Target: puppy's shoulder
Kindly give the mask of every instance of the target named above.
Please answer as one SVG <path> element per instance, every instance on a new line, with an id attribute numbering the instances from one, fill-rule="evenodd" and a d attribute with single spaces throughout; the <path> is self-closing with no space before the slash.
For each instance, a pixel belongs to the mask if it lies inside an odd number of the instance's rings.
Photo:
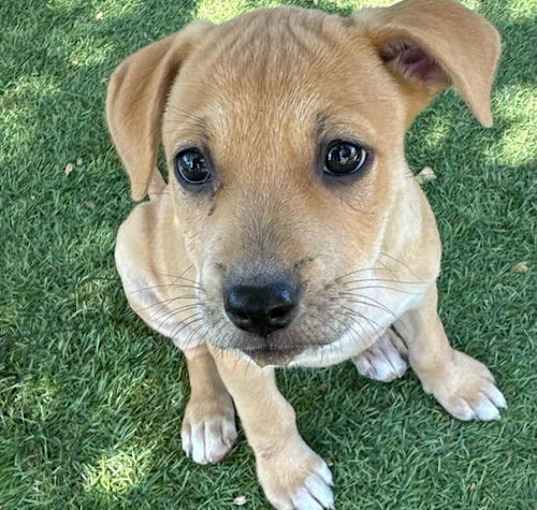
<path id="1" fill-rule="evenodd" d="M 392 212 L 385 235 L 383 249 L 394 257 L 403 260 L 426 280 L 434 281 L 439 273 L 442 247 L 435 217 L 425 192 L 413 177 L 408 177 L 405 181 L 403 187 L 398 194 Z"/>
<path id="2" fill-rule="evenodd" d="M 119 227 L 117 236 L 118 241 L 129 242 L 130 238 L 134 238 L 145 237 L 153 231 L 154 227 L 158 222 L 159 213 L 162 208 L 160 201 L 149 201 L 137 204 L 130 212 L 128 216 L 124 220 Z"/>
<path id="3" fill-rule="evenodd" d="M 136 205 L 118 229 L 116 244 L 116 262 L 119 264 L 128 260 L 128 265 L 143 268 L 150 268 L 157 265 L 163 250 L 163 244 L 167 240 L 166 230 L 172 222 L 173 212 L 169 193 L 165 192 L 158 197 Z"/>

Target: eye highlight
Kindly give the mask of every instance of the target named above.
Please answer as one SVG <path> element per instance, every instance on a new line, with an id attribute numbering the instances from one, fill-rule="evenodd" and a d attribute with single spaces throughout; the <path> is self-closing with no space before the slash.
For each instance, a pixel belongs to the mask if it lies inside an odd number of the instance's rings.
<path id="1" fill-rule="evenodd" d="M 180 183 L 188 185 L 201 185 L 209 181 L 212 177 L 212 175 L 206 158 L 199 149 L 194 147 L 180 151 L 175 158 L 175 174 Z"/>
<path id="2" fill-rule="evenodd" d="M 338 177 L 346 176 L 357 173 L 364 167 L 368 160 L 369 154 L 367 150 L 357 143 L 353 143 L 340 140 L 334 140 L 328 144 L 325 154 L 323 172 L 328 175 Z"/>

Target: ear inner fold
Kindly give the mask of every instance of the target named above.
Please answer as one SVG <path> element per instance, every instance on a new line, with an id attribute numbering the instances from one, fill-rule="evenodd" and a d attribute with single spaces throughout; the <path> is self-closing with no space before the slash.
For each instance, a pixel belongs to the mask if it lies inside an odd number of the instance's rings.
<path id="1" fill-rule="evenodd" d="M 490 108 L 490 95 L 501 50 L 500 37 L 497 31 L 486 19 L 452 0 L 406 0 L 390 7 L 366 10 L 363 15 L 366 28 L 381 57 L 393 71 L 410 80 L 420 83 L 423 87 L 436 92 L 452 85 L 463 98 L 478 120 L 485 126 L 492 126 L 492 116 Z"/>

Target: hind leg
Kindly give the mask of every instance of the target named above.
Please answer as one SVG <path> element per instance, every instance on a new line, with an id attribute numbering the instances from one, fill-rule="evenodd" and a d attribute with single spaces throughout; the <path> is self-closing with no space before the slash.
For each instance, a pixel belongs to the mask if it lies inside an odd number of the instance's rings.
<path id="1" fill-rule="evenodd" d="M 486 366 L 466 354 L 451 347 L 437 312 L 437 289 L 432 287 L 419 309 L 407 311 L 394 325 L 404 331 L 408 350 L 408 357 L 411 367 L 420 380 L 425 391 L 433 394 L 439 403 L 453 416 L 462 420 L 492 420 L 500 418 L 500 409 L 507 407 L 505 398 L 495 385 L 494 378 Z"/>
<path id="2" fill-rule="evenodd" d="M 384 334 L 368 349 L 352 360 L 361 375 L 374 380 L 384 382 L 388 382 L 403 376 L 408 367 L 407 354 L 408 354 L 406 346 L 401 338 L 393 328 L 388 328 Z"/>

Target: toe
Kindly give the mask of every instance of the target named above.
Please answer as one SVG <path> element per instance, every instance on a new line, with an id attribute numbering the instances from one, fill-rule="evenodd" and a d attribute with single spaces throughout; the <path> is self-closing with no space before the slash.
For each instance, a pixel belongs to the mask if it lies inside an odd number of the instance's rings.
<path id="1" fill-rule="evenodd" d="M 329 468 L 325 462 L 323 461 L 320 467 L 317 472 L 318 475 L 323 479 L 326 484 L 333 487 L 334 483 L 333 482 L 333 476 Z"/>
<path id="2" fill-rule="evenodd" d="M 191 434 L 192 454 L 191 458 L 195 462 L 202 465 L 207 464 L 207 460 L 205 454 L 205 423 L 194 427 Z"/>
<path id="3" fill-rule="evenodd" d="M 475 403 L 473 403 L 472 407 L 475 413 L 477 419 L 484 421 L 489 421 L 496 420 L 500 419 L 500 414 L 497 408 L 489 399 L 483 392 L 479 392 L 479 397 Z"/>
<path id="4" fill-rule="evenodd" d="M 192 451 L 191 432 L 191 428 L 189 424 L 185 424 L 181 432 L 181 438 L 182 448 L 187 457 L 192 458 Z"/>
<path id="5" fill-rule="evenodd" d="M 507 409 L 507 403 L 505 398 L 501 391 L 493 384 L 489 384 L 484 390 L 484 392 L 491 401 L 495 406 L 501 409 Z"/>
<path id="6" fill-rule="evenodd" d="M 398 378 L 403 376 L 408 366 L 407 362 L 399 352 L 390 344 L 390 348 L 382 348 L 382 352 L 383 352 L 391 368 L 391 372 L 394 378 Z"/>
<path id="7" fill-rule="evenodd" d="M 459 398 L 445 405 L 440 401 L 444 408 L 454 417 L 460 420 L 464 421 L 468 421 L 474 419 L 476 415 L 474 411 L 470 405 L 462 398 Z"/>
<path id="8" fill-rule="evenodd" d="M 293 506 L 296 510 L 326 510 L 334 508 L 334 497 L 332 489 L 333 483 L 333 479 L 330 470 L 324 461 L 323 461 L 314 472 L 305 479 L 304 484 L 291 498 Z"/>
<path id="9" fill-rule="evenodd" d="M 321 506 L 324 509 L 330 509 L 334 507 L 334 498 L 332 490 L 322 477 L 318 475 L 312 475 L 307 479 L 305 483 L 306 487 L 309 492 Z"/>
<path id="10" fill-rule="evenodd" d="M 222 423 L 222 435 L 224 443 L 230 448 L 231 448 L 237 439 L 238 435 L 235 423 L 235 420 L 233 416 L 224 419 Z"/>
<path id="11" fill-rule="evenodd" d="M 314 498 L 306 488 L 301 488 L 297 493 L 292 499 L 294 509 L 299 510 L 323 510 L 323 508 L 319 502 Z"/>
<path id="12" fill-rule="evenodd" d="M 208 463 L 213 463 L 220 461 L 225 455 L 229 449 L 229 446 L 225 444 L 221 423 L 217 421 L 206 423 L 204 430 L 205 430 L 205 457 Z"/>

